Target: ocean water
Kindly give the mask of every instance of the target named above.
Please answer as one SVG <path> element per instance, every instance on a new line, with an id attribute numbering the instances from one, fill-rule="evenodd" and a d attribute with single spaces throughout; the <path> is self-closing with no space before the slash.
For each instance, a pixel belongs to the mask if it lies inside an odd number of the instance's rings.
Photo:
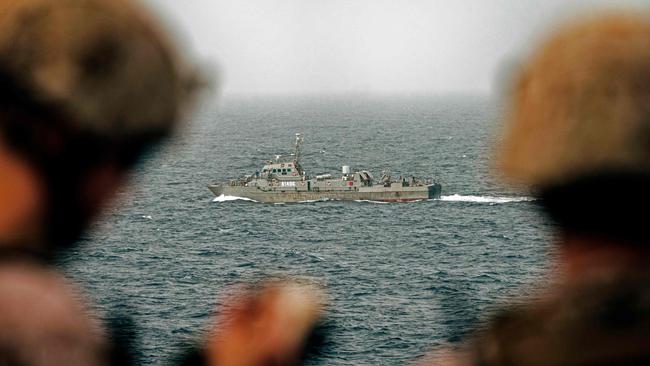
<path id="1" fill-rule="evenodd" d="M 275 275 L 306 277 L 326 285 L 329 295 L 329 338 L 316 365 L 394 365 L 407 362 L 435 347 L 458 344 L 500 304 L 517 295 L 535 293 L 535 283 L 544 282 L 554 253 L 549 243 L 551 224 L 541 218 L 535 201 L 526 194 L 504 186 L 492 176 L 491 161 L 498 122 L 497 105 L 487 97 L 317 98 L 276 98 L 228 99 L 204 104 L 181 134 L 158 153 L 147 156 L 99 222 L 81 239 L 80 246 L 60 258 L 67 274 L 84 287 L 100 313 L 130 313 L 137 325 L 140 362 L 147 365 L 168 365 L 182 343 L 199 337 L 229 286 Z M 215 201 L 206 184 L 252 173 L 275 154 L 290 152 L 295 132 L 305 135 L 303 165 L 310 174 L 338 172 L 343 164 L 376 172 L 390 167 L 393 176 L 410 175 L 435 178 L 443 185 L 442 199 L 408 203 L 339 202 L 335 201 L 271 205 L 223 197 Z"/>

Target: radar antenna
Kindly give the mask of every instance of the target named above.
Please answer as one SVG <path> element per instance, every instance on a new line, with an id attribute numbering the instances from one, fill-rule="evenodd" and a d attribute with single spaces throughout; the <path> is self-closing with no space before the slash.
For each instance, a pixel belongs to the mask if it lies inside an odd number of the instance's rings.
<path id="1" fill-rule="evenodd" d="M 293 161 L 294 166 L 300 175 L 304 175 L 304 172 L 302 168 L 300 163 L 301 153 L 301 146 L 303 141 L 303 137 L 301 133 L 296 133 L 295 136 L 296 137 L 294 146 Z"/>

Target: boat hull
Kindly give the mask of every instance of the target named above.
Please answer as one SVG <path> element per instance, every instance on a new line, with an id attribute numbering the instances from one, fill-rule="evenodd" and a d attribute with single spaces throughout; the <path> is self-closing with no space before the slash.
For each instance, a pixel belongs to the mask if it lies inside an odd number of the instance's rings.
<path id="1" fill-rule="evenodd" d="M 364 187 L 356 189 L 342 190 L 321 190 L 317 191 L 309 190 L 288 189 L 284 190 L 267 190 L 257 187 L 233 186 L 218 184 L 213 184 L 208 187 L 213 193 L 217 197 L 222 195 L 246 198 L 265 203 L 278 203 L 329 200 L 358 201 L 362 200 L 384 202 L 406 202 L 439 198 L 441 194 L 441 184 L 435 184 L 411 187 L 386 187 L 382 186 Z"/>

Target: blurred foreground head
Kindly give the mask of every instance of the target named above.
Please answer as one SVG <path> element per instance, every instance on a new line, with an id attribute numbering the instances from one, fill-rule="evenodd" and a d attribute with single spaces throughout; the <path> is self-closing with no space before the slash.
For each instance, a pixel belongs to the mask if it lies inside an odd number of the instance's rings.
<path id="1" fill-rule="evenodd" d="M 0 200 L 4 206 L 0 213 L 0 233 L 8 227 L 27 227 L 22 234 L 0 240 L 45 245 L 52 247 L 70 245 L 104 201 L 111 196 L 126 169 L 136 161 L 143 151 L 171 133 L 181 117 L 195 81 L 154 20 L 131 0 L 0 0 L 0 172 L 4 179 L 0 186 Z M 11 214 L 11 203 L 16 206 Z"/>
<path id="2" fill-rule="evenodd" d="M 646 15 L 619 14 L 595 17 L 565 26 L 548 39 L 532 56 L 526 64 L 514 87 L 506 125 L 506 132 L 499 163 L 506 176 L 516 182 L 525 184 L 541 195 L 543 204 L 565 230 L 584 234 L 617 238 L 631 243 L 650 242 L 650 233 L 645 228 L 645 218 L 630 206 L 631 202 L 643 209 L 650 203 L 650 82 L 650 17 Z"/>

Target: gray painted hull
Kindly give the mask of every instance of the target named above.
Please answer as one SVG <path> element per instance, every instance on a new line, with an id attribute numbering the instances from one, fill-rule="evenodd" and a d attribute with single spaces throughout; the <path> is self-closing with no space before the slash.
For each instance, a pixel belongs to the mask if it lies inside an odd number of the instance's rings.
<path id="1" fill-rule="evenodd" d="M 208 186 L 215 196 L 225 195 L 246 198 L 265 203 L 277 203 L 328 200 L 363 200 L 385 202 L 405 202 L 430 199 L 439 198 L 441 194 L 441 185 L 436 183 L 431 185 L 410 187 L 391 187 L 377 186 L 345 189 L 312 191 L 314 190 L 287 189 L 285 190 L 273 190 L 263 189 L 259 187 L 233 186 L 221 184 L 213 184 Z"/>

